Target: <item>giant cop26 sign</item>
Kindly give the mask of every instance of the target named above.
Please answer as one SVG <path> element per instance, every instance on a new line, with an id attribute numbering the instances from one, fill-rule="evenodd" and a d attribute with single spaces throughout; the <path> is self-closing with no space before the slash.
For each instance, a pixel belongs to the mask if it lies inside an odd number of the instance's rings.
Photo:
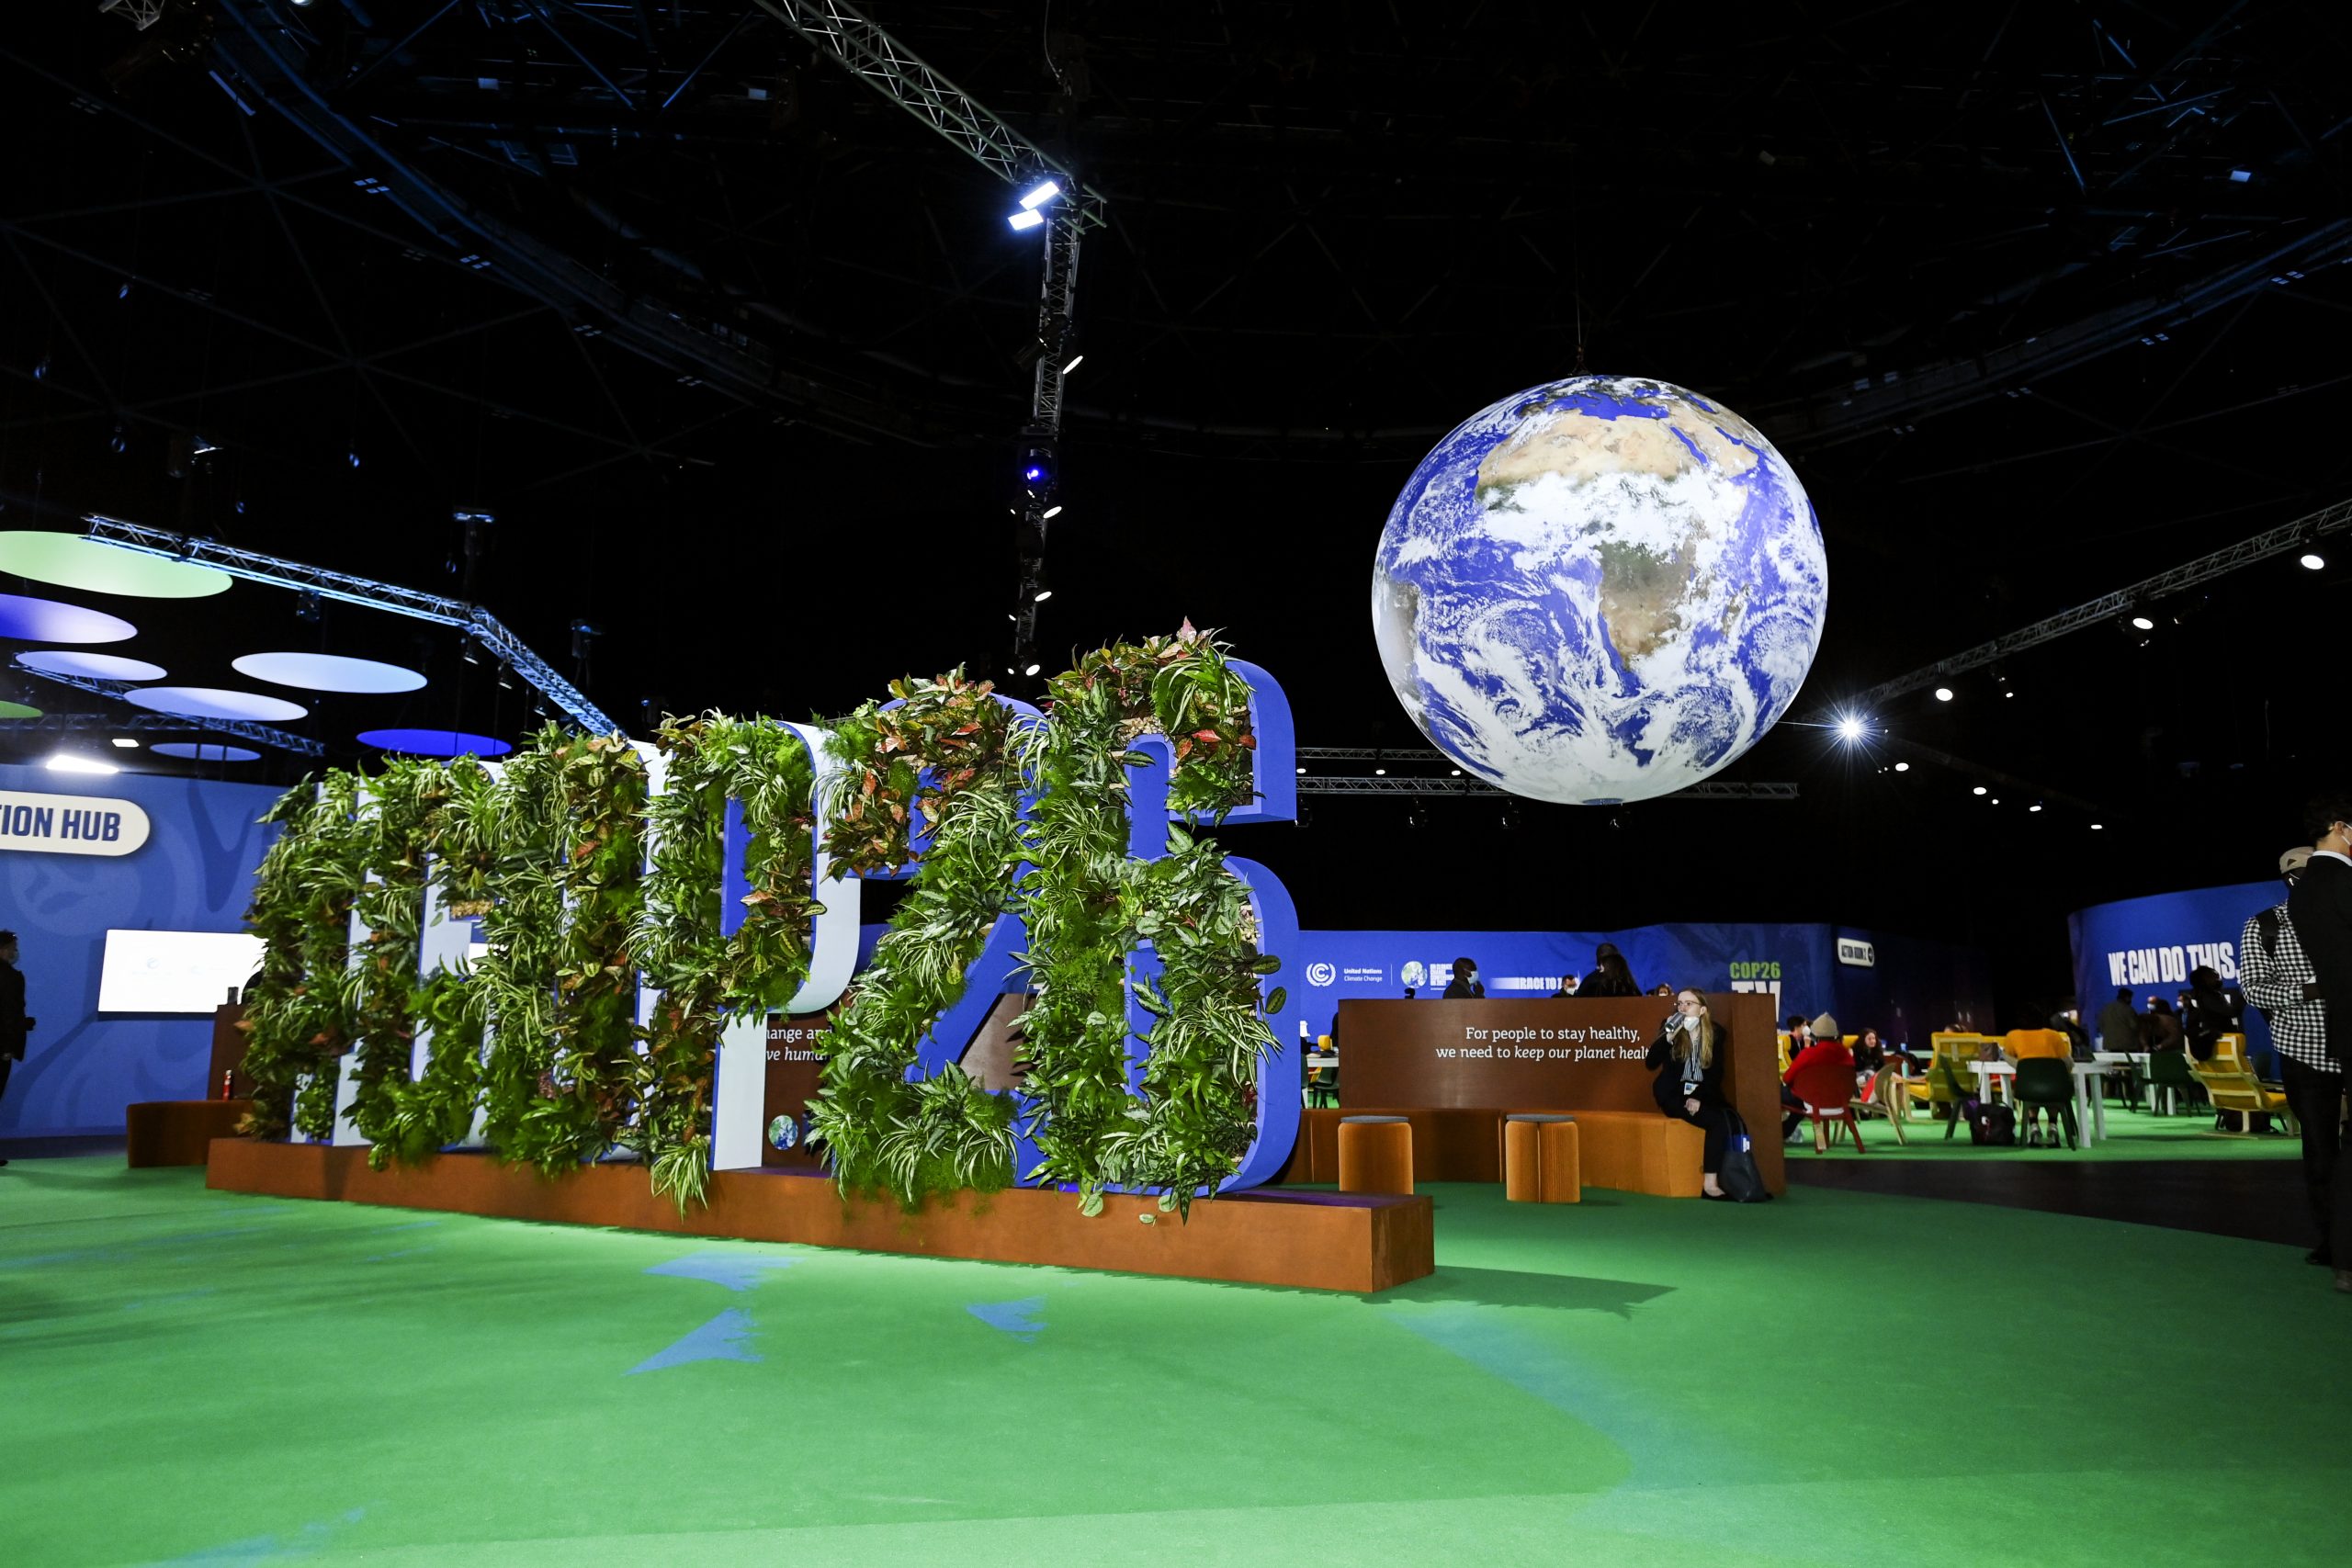
<path id="1" fill-rule="evenodd" d="M 659 747 L 550 733 L 509 759 L 493 784 L 478 764 L 392 764 L 378 778 L 325 784 L 264 869 L 254 924 L 272 942 L 254 1037 L 266 1083 L 305 1063 L 334 1104 L 332 1136 L 403 1159 L 449 1142 L 482 1142 L 550 1170 L 616 1144 L 640 1149 L 671 1191 L 700 1190 L 677 1172 L 756 1166 L 763 1135 L 767 1010 L 831 1014 L 813 1122 L 837 1171 L 911 1200 L 949 1183 L 956 1148 L 1002 1149 L 1004 1179 L 1161 1190 L 1164 1202 L 1266 1181 L 1286 1161 L 1297 1126 L 1296 1063 L 1265 1016 L 1281 1007 L 1297 940 L 1295 907 L 1277 877 L 1188 830 L 1201 819 L 1276 821 L 1295 818 L 1295 744 L 1288 702 L 1272 675 L 1189 635 L 1101 650 L 1052 682 L 1045 712 L 955 677 L 893 686 L 901 695 L 826 726 L 724 720 L 664 729 Z M 980 1094 L 956 1066 L 999 996 L 1027 991 L 1025 1081 L 1014 1094 Z M 865 880 L 914 879 L 868 969 L 854 974 Z M 326 1136 L 323 1100 L 297 1099 L 296 1126 Z M 481 918 L 491 953 L 467 965 L 468 915 Z M 342 903 L 304 898 L 341 876 L 351 887 Z M 320 984 L 347 965 L 354 984 Z"/>

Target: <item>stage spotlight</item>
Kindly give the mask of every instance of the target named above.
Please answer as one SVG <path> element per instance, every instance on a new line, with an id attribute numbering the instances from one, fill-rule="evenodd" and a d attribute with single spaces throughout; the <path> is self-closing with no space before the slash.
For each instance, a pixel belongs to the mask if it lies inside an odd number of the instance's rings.
<path id="1" fill-rule="evenodd" d="M 1064 509 L 1060 503 L 1056 503 L 1046 508 L 1040 515 L 1040 521 L 1049 521 L 1062 513 Z"/>
<path id="2" fill-rule="evenodd" d="M 1898 761 L 1893 765 L 1895 773 L 1905 773 L 1909 771 L 1910 765 L 1907 761 Z"/>
<path id="3" fill-rule="evenodd" d="M 304 590 L 299 594 L 295 615 L 298 621 L 304 624 L 316 625 L 321 621 L 322 610 L 321 595 L 314 590 Z"/>
<path id="4" fill-rule="evenodd" d="M 1022 449 L 1018 472 L 1024 485 L 1034 493 L 1042 493 L 1053 484 L 1057 471 L 1057 453 L 1050 441 L 1032 437 Z"/>
<path id="5" fill-rule="evenodd" d="M 2324 570 L 2326 564 L 2325 558 L 2316 549 L 2304 551 L 2299 558 L 2299 564 L 2307 570 L 2316 571 Z"/>
<path id="6" fill-rule="evenodd" d="M 1417 799 L 1408 809 L 1407 823 L 1408 828 L 1419 829 L 1426 828 L 1428 823 L 1428 817 L 1425 806 Z"/>
<path id="7" fill-rule="evenodd" d="M 44 765 L 48 771 L 71 773 L 94 774 L 116 774 L 121 770 L 114 763 L 67 752 L 59 752 L 48 758 Z"/>
<path id="8" fill-rule="evenodd" d="M 1862 739 L 1866 731 L 1865 724 L 1858 717 L 1849 716 L 1838 721 L 1838 731 L 1841 739 L 1848 743 L 1853 743 Z"/>
<path id="9" fill-rule="evenodd" d="M 1042 225 L 1045 221 L 1044 216 L 1036 211 L 1025 209 L 1009 215 L 1008 223 L 1014 231 L 1027 231 Z"/>
<path id="10" fill-rule="evenodd" d="M 1973 787 L 1972 794 L 1977 796 L 1985 796 L 1988 793 L 1986 786 L 1979 785 Z"/>
<path id="11" fill-rule="evenodd" d="M 1507 802 L 1503 807 L 1500 814 L 1499 826 L 1503 830 L 1515 830 L 1521 826 L 1521 818 L 1516 802 Z"/>
<path id="12" fill-rule="evenodd" d="M 1061 194 L 1061 188 L 1056 181 L 1047 177 L 1019 198 L 1019 205 L 1023 211 L 1031 212 Z"/>
<path id="13" fill-rule="evenodd" d="M 1304 764 L 1295 766 L 1295 773 L 1298 775 L 1305 775 L 1307 772 L 1306 768 Z"/>
<path id="14" fill-rule="evenodd" d="M 2103 824 L 2098 822 L 2092 822 L 2089 826 L 2090 830 L 2103 830 Z"/>
<path id="15" fill-rule="evenodd" d="M 2155 623 L 2153 619 L 2143 614 L 2135 614 L 2130 619 L 2129 625 L 2137 631 L 2145 632 L 2154 631 Z"/>
<path id="16" fill-rule="evenodd" d="M 1375 776 L 1385 776 L 1387 772 L 1385 766 L 1375 766 L 1374 772 Z"/>
<path id="17" fill-rule="evenodd" d="M 111 739 L 110 744 L 114 747 L 119 749 L 137 749 L 141 744 L 138 739 L 127 737 L 116 737 Z"/>
<path id="18" fill-rule="evenodd" d="M 479 665 L 481 661 L 480 649 L 471 638 L 468 638 L 461 645 L 461 652 L 464 662 L 469 665 Z"/>
<path id="19" fill-rule="evenodd" d="M 2028 809 L 2030 813 L 2040 813 L 2044 808 L 2041 803 L 2037 802 L 2030 806 Z"/>
<path id="20" fill-rule="evenodd" d="M 1064 376 L 1068 376 L 1075 370 L 1083 360 L 1084 356 L 1082 352 L 1074 355 L 1061 366 L 1061 371 Z"/>
<path id="21" fill-rule="evenodd" d="M 1954 694 L 1952 689 L 1947 686 L 1938 686 L 1933 694 L 1936 700 L 1941 703 L 1950 703 L 1954 699 Z"/>
<path id="22" fill-rule="evenodd" d="M 1022 673 L 1027 677 L 1035 677 L 1040 671 L 1042 667 L 1040 662 L 1034 659 L 1023 667 Z"/>
<path id="23" fill-rule="evenodd" d="M 1042 604 L 1052 597 L 1053 592 L 1046 576 L 1043 562 L 1030 562 L 1023 570 L 1020 592 L 1031 604 Z"/>
<path id="24" fill-rule="evenodd" d="M 1988 802 L 1989 805 L 1996 807 L 2001 803 L 1998 797 L 1991 797 Z"/>

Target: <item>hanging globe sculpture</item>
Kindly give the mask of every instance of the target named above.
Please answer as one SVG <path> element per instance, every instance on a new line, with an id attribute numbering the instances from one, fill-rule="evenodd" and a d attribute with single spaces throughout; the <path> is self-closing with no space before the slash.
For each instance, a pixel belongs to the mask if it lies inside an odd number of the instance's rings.
<path id="1" fill-rule="evenodd" d="M 1455 429 L 1419 465 L 1389 514 L 1379 547 L 1371 594 L 1376 641 L 1391 686 L 1422 734 L 1467 770 L 1513 794 L 1548 801 L 1599 805 L 1659 797 L 1703 780 L 1744 754 L 1791 705 L 1816 654 L 1826 605 L 1826 556 L 1816 517 L 1792 470 L 1767 439 L 1735 413 L 1673 385 L 1644 378 L 1582 376 L 1532 389 L 1489 406 Z"/>

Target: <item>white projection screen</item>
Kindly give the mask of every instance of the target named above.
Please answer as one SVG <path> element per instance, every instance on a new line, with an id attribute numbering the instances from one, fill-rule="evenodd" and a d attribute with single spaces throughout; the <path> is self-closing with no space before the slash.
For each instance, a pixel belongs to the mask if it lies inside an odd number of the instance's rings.
<path id="1" fill-rule="evenodd" d="M 108 929 L 106 936 L 97 1010 L 103 1012 L 209 1014 L 226 999 L 229 988 L 241 987 L 260 965 L 264 945 L 259 938 L 244 933 Z"/>

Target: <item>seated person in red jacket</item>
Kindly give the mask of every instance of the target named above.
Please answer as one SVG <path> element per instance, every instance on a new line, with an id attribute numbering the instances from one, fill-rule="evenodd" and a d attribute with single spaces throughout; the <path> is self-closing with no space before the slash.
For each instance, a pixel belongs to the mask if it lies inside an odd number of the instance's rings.
<path id="1" fill-rule="evenodd" d="M 1793 1055 L 1782 1079 L 1784 1104 L 1795 1100 L 1787 1086 L 1792 1085 L 1800 1074 L 1817 1062 L 1835 1061 L 1842 1066 L 1850 1083 L 1853 1071 L 1853 1056 L 1840 1038 L 1838 1025 L 1834 1016 L 1825 1013 L 1812 1021 L 1810 1026 L 1811 1043 Z M 1802 1122 L 1802 1111 L 1792 1112 L 1784 1133 Z"/>

